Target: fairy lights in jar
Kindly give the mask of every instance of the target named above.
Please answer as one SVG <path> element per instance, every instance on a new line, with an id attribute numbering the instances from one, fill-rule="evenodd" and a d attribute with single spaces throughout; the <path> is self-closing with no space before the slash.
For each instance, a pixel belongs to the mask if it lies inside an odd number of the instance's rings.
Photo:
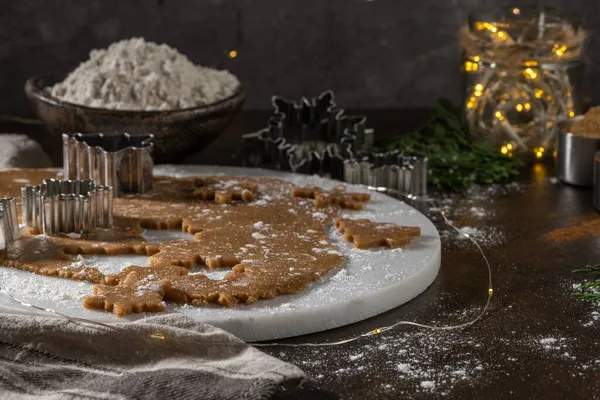
<path id="1" fill-rule="evenodd" d="M 512 7 L 471 15 L 469 24 L 461 29 L 461 39 L 465 52 L 464 70 L 467 84 L 464 106 L 471 133 L 477 139 L 500 149 L 501 153 L 508 156 L 513 153 L 535 158 L 551 155 L 553 151 L 539 151 L 553 148 L 557 121 L 576 115 L 580 112 L 574 79 L 578 78 L 581 50 L 585 34 L 572 22 L 552 10 L 539 10 L 533 7 L 516 8 Z M 510 142 L 513 147 L 509 150 L 505 144 Z"/>

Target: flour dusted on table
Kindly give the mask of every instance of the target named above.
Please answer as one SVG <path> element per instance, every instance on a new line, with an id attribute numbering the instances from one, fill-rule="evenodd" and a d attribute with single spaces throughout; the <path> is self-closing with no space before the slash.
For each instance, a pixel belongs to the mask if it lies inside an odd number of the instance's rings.
<path id="1" fill-rule="evenodd" d="M 142 38 L 133 38 L 111 44 L 107 49 L 92 50 L 89 59 L 81 64 L 62 82 L 56 84 L 50 88 L 52 95 L 64 101 L 96 108 L 127 110 L 174 110 L 201 106 L 217 102 L 230 96 L 236 91 L 240 84 L 237 78 L 229 72 L 195 65 L 184 55 L 167 45 L 147 42 Z"/>

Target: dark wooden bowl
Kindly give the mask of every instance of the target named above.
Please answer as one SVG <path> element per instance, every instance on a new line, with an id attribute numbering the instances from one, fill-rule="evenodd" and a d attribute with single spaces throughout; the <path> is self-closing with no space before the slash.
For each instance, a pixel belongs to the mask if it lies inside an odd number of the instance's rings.
<path id="1" fill-rule="evenodd" d="M 29 78 L 25 84 L 25 92 L 36 114 L 60 141 L 61 133 L 89 133 L 106 132 L 152 133 L 155 137 L 154 157 L 155 163 L 180 163 L 188 155 L 198 152 L 220 135 L 231 123 L 243 104 L 245 96 L 242 86 L 231 97 L 206 106 L 170 111 L 134 111 L 93 108 L 62 101 L 52 96 L 47 88 L 65 78 L 66 74 L 49 74 Z"/>

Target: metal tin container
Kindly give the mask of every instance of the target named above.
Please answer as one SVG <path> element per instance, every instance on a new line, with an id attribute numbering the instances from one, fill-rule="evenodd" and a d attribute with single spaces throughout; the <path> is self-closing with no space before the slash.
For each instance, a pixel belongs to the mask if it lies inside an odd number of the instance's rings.
<path id="1" fill-rule="evenodd" d="M 600 151 L 600 138 L 594 138 L 579 136 L 569 132 L 574 122 L 580 120 L 584 116 L 580 116 L 558 123 L 559 131 L 557 157 L 558 175 L 559 179 L 564 182 L 572 185 L 590 187 L 594 186 L 594 163 L 596 152 Z"/>

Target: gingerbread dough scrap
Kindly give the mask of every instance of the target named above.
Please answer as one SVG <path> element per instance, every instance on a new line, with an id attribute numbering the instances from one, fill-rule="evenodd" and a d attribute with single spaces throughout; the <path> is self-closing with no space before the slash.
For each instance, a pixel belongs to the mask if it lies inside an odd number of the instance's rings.
<path id="1" fill-rule="evenodd" d="M 311 201 L 289 197 L 274 199 L 268 202 L 260 203 L 255 202 L 248 204 L 233 204 L 223 205 L 211 208 L 205 208 L 199 213 L 184 218 L 182 227 L 185 232 L 194 234 L 217 226 L 221 227 L 245 225 L 261 222 L 268 224 L 285 224 L 292 230 L 297 224 L 303 227 L 310 226 L 316 230 L 321 230 L 336 216 L 338 211 L 336 207 L 328 207 L 316 210 Z"/>
<path id="2" fill-rule="evenodd" d="M 141 280 L 136 276 L 136 272 L 131 272 L 122 284 L 117 286 L 98 285 L 94 286 L 93 291 L 94 295 L 85 298 L 83 304 L 84 308 L 102 310 L 114 313 L 118 317 L 123 317 L 132 313 L 151 312 L 157 312 L 166 310 L 163 300 L 166 291 L 169 286 L 169 280 Z M 131 279 L 131 283 L 126 282 Z"/>
<path id="3" fill-rule="evenodd" d="M 19 222 L 22 222 L 21 207 L 22 202 L 21 195 L 21 187 L 40 184 L 45 178 L 61 179 L 62 175 L 62 170 L 54 169 L 15 169 L 13 170 L 8 170 L 0 171 L 0 197 L 16 197 L 17 201 L 17 212 Z"/>
<path id="4" fill-rule="evenodd" d="M 246 204 L 227 203 L 223 204 L 202 200 L 198 194 L 193 194 L 196 189 L 196 178 L 192 177 L 181 178 L 155 177 L 155 184 L 152 190 L 141 195 L 129 195 L 123 198 L 115 199 L 113 205 L 114 215 L 139 222 L 143 228 L 152 229 L 178 229 L 183 227 L 184 232 L 195 233 L 205 229 L 203 213 L 214 211 L 213 216 L 228 214 L 228 209 L 221 207 Z M 257 188 L 256 200 L 248 204 L 259 206 L 266 204 L 274 200 L 289 197 L 288 193 L 294 185 L 285 181 L 268 178 L 230 177 L 228 179 L 236 182 L 240 185 Z M 223 180 L 225 177 L 204 177 L 203 179 Z M 201 222 L 197 223 L 193 222 L 199 218 Z"/>
<path id="5" fill-rule="evenodd" d="M 247 181 L 240 181 L 234 178 L 228 177 L 224 177 L 218 180 L 212 177 L 199 177 L 194 181 L 197 187 L 193 192 L 203 200 L 214 201 L 221 204 L 230 203 L 235 200 L 240 201 L 249 202 L 253 201 L 258 190 L 258 184 Z"/>
<path id="6" fill-rule="evenodd" d="M 298 188 L 293 188 L 291 192 L 293 197 L 310 198 L 315 200 L 314 205 L 319 208 L 335 205 L 339 206 L 344 209 L 361 210 L 363 209 L 363 203 L 370 201 L 370 195 L 365 193 L 350 192 L 346 192 L 346 187 L 342 185 L 336 186 L 332 190 L 328 191 L 319 188 L 313 185 L 308 185 Z"/>
<path id="7" fill-rule="evenodd" d="M 46 236 L 45 240 L 56 244 L 62 247 L 63 251 L 68 254 L 104 254 L 109 255 L 132 254 L 146 254 L 151 255 L 157 251 L 157 247 L 150 244 L 140 235 L 142 231 L 138 224 L 121 218 L 117 218 L 113 228 L 107 229 L 98 229 L 90 235 L 69 235 L 63 234 L 55 236 Z"/>
<path id="8" fill-rule="evenodd" d="M 373 222 L 367 219 L 362 219 L 354 220 L 350 219 L 338 218 L 335 222 L 335 226 L 344 236 L 347 241 L 354 243 L 354 247 L 363 249 L 382 246 L 386 246 L 391 248 L 400 247 L 409 244 L 412 238 L 420 236 L 420 227 L 410 227 L 400 226 L 390 223 L 381 223 Z"/>
<path id="9" fill-rule="evenodd" d="M 188 269 L 175 266 L 163 266 L 158 268 L 154 267 L 143 267 L 130 265 L 118 273 L 114 274 L 106 275 L 104 279 L 104 284 L 113 286 L 121 284 L 129 276 L 128 282 L 131 283 L 132 279 L 135 278 L 139 280 L 148 279 L 160 280 L 178 276 L 188 275 Z M 131 272 L 135 272 L 135 275 L 130 275 Z"/>
<path id="10" fill-rule="evenodd" d="M 322 233 L 311 229 L 299 230 L 288 230 L 285 225 L 258 224 L 209 230 L 196 234 L 196 241 L 177 240 L 160 244 L 160 251 L 149 259 L 149 265 L 155 268 L 162 268 L 170 265 L 190 267 L 197 263 L 211 268 L 234 267 L 222 280 L 213 280 L 201 274 L 190 275 L 171 278 L 171 285 L 166 294 L 166 300 L 190 303 L 197 306 L 212 303 L 228 306 L 234 306 L 240 302 L 251 303 L 261 298 L 272 298 L 278 294 L 297 293 L 304 289 L 308 283 L 317 279 L 343 262 L 343 255 L 327 239 Z"/>
<path id="11" fill-rule="evenodd" d="M 8 250 L 0 251 L 0 265 L 4 265 L 10 267 L 38 274 L 87 281 L 94 283 L 100 283 L 103 279 L 103 274 L 96 268 L 86 266 L 74 259 L 63 251 L 62 247 L 55 243 L 45 240 L 43 236 L 33 236 L 29 235 L 27 230 L 23 228 L 21 238 L 12 243 Z"/>
<path id="12" fill-rule="evenodd" d="M 62 170 L 56 169 L 15 169 L 2 171 L 0 175 L 0 197 L 19 197 L 21 194 L 21 189 L 23 186 L 40 185 L 45 178 L 61 179 L 62 175 Z"/>

